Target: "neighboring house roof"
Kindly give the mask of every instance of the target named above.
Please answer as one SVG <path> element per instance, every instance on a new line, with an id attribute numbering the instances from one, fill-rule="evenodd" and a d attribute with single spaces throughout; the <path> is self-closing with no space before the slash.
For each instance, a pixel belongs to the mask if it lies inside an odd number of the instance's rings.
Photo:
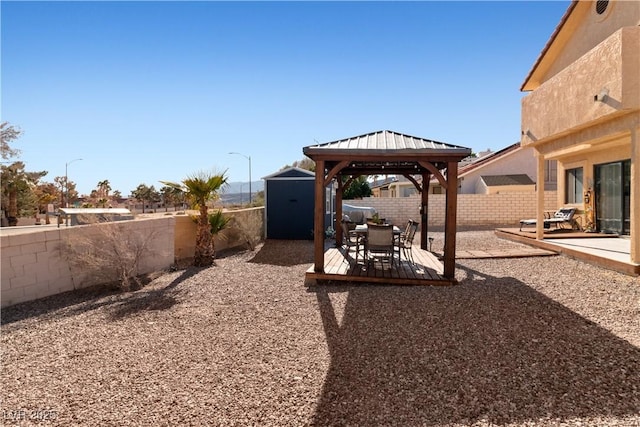
<path id="1" fill-rule="evenodd" d="M 458 171 L 458 176 L 461 177 L 465 174 L 477 168 L 481 167 L 506 155 L 520 148 L 520 143 L 518 142 L 495 152 L 493 152 L 479 159 L 472 163 L 461 166 Z"/>
<path id="2" fill-rule="evenodd" d="M 561 19 L 554 31 L 536 60 L 534 64 L 521 86 L 520 91 L 529 91 L 534 89 L 528 89 L 527 85 L 540 64 L 549 51 L 563 29 L 567 21 L 575 8 L 579 2 L 578 0 L 573 0 L 564 14 Z"/>
<path id="3" fill-rule="evenodd" d="M 487 186 L 491 187 L 496 186 L 527 185 L 535 185 L 535 183 L 528 175 L 524 174 L 515 174 L 511 175 L 486 175 L 481 176 L 481 178 Z"/>
<path id="4" fill-rule="evenodd" d="M 305 147 L 304 150 L 305 154 L 339 154 L 360 153 L 364 150 L 381 153 L 391 152 L 400 153 L 404 152 L 438 154 L 464 154 L 470 151 L 468 148 L 427 139 L 412 136 L 388 130 L 384 130 L 361 135 L 344 139 L 311 146 Z"/>
<path id="5" fill-rule="evenodd" d="M 398 181 L 398 177 L 389 177 L 382 180 L 377 180 L 372 183 L 370 183 L 370 187 L 371 189 L 383 187 Z"/>

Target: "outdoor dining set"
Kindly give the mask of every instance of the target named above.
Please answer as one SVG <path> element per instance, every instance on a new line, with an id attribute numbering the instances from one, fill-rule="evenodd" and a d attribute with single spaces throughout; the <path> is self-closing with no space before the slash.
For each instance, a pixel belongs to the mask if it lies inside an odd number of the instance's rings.
<path id="1" fill-rule="evenodd" d="M 411 250 L 414 237 L 418 229 L 419 223 L 410 219 L 403 228 L 386 223 L 384 219 L 376 218 L 370 218 L 363 225 L 347 220 L 342 220 L 343 244 L 345 251 L 345 256 L 349 260 L 350 252 L 354 252 L 353 262 L 357 264 L 361 263 L 365 266 L 376 265 L 388 268 L 393 268 L 395 264 L 400 265 L 403 256 L 409 263 L 414 263 Z"/>

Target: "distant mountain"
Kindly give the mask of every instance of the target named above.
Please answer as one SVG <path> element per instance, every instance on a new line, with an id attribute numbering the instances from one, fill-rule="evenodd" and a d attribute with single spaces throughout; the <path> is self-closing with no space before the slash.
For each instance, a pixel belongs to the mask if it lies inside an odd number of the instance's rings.
<path id="1" fill-rule="evenodd" d="M 249 182 L 233 182 L 231 183 L 227 183 L 227 185 L 224 192 L 225 194 L 244 193 L 248 194 L 249 190 Z M 251 190 L 253 194 L 264 189 L 264 183 L 261 179 L 260 181 L 252 181 L 251 186 Z"/>
<path id="2" fill-rule="evenodd" d="M 228 183 L 223 193 L 220 193 L 220 201 L 224 206 L 248 203 L 249 201 L 249 182 L 231 182 L 233 183 Z M 251 191 L 255 199 L 255 197 L 257 192 L 264 190 L 264 181 L 252 181 L 251 186 Z"/>

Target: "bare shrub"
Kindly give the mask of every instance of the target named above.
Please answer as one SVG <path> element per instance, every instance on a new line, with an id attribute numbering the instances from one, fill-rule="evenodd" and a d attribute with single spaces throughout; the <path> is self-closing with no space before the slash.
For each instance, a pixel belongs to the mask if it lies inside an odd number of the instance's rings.
<path id="1" fill-rule="evenodd" d="M 232 241 L 239 241 L 246 245 L 247 248 L 252 251 L 255 249 L 255 244 L 251 236 L 248 225 L 247 225 L 242 222 L 238 221 L 234 215 L 229 218 L 229 223 L 226 229 L 226 236 L 228 240 Z"/>
<path id="2" fill-rule="evenodd" d="M 66 238 L 64 251 L 70 263 L 84 273 L 89 274 L 101 283 L 113 283 L 124 292 L 142 287 L 139 270 L 143 257 L 151 256 L 150 244 L 156 235 L 158 231 L 149 229 L 137 230 L 119 223 L 104 223 L 98 224 L 96 219 L 90 218 L 85 220 L 91 224 Z"/>

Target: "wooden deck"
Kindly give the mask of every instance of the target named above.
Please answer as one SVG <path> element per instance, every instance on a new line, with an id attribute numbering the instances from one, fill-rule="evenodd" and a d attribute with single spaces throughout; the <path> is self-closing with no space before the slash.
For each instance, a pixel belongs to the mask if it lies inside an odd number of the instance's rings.
<path id="1" fill-rule="evenodd" d="M 328 248 L 324 254 L 324 272 L 315 272 L 313 265 L 306 271 L 306 280 L 361 282 L 379 284 L 404 285 L 450 285 L 458 283 L 453 279 L 448 279 L 443 276 L 443 265 L 434 254 L 415 246 L 412 250 L 415 264 L 411 263 L 403 257 L 400 263 L 395 258 L 393 266 L 378 262 L 365 264 L 360 257 L 357 264 L 351 251 L 346 258 L 344 248 Z"/>

